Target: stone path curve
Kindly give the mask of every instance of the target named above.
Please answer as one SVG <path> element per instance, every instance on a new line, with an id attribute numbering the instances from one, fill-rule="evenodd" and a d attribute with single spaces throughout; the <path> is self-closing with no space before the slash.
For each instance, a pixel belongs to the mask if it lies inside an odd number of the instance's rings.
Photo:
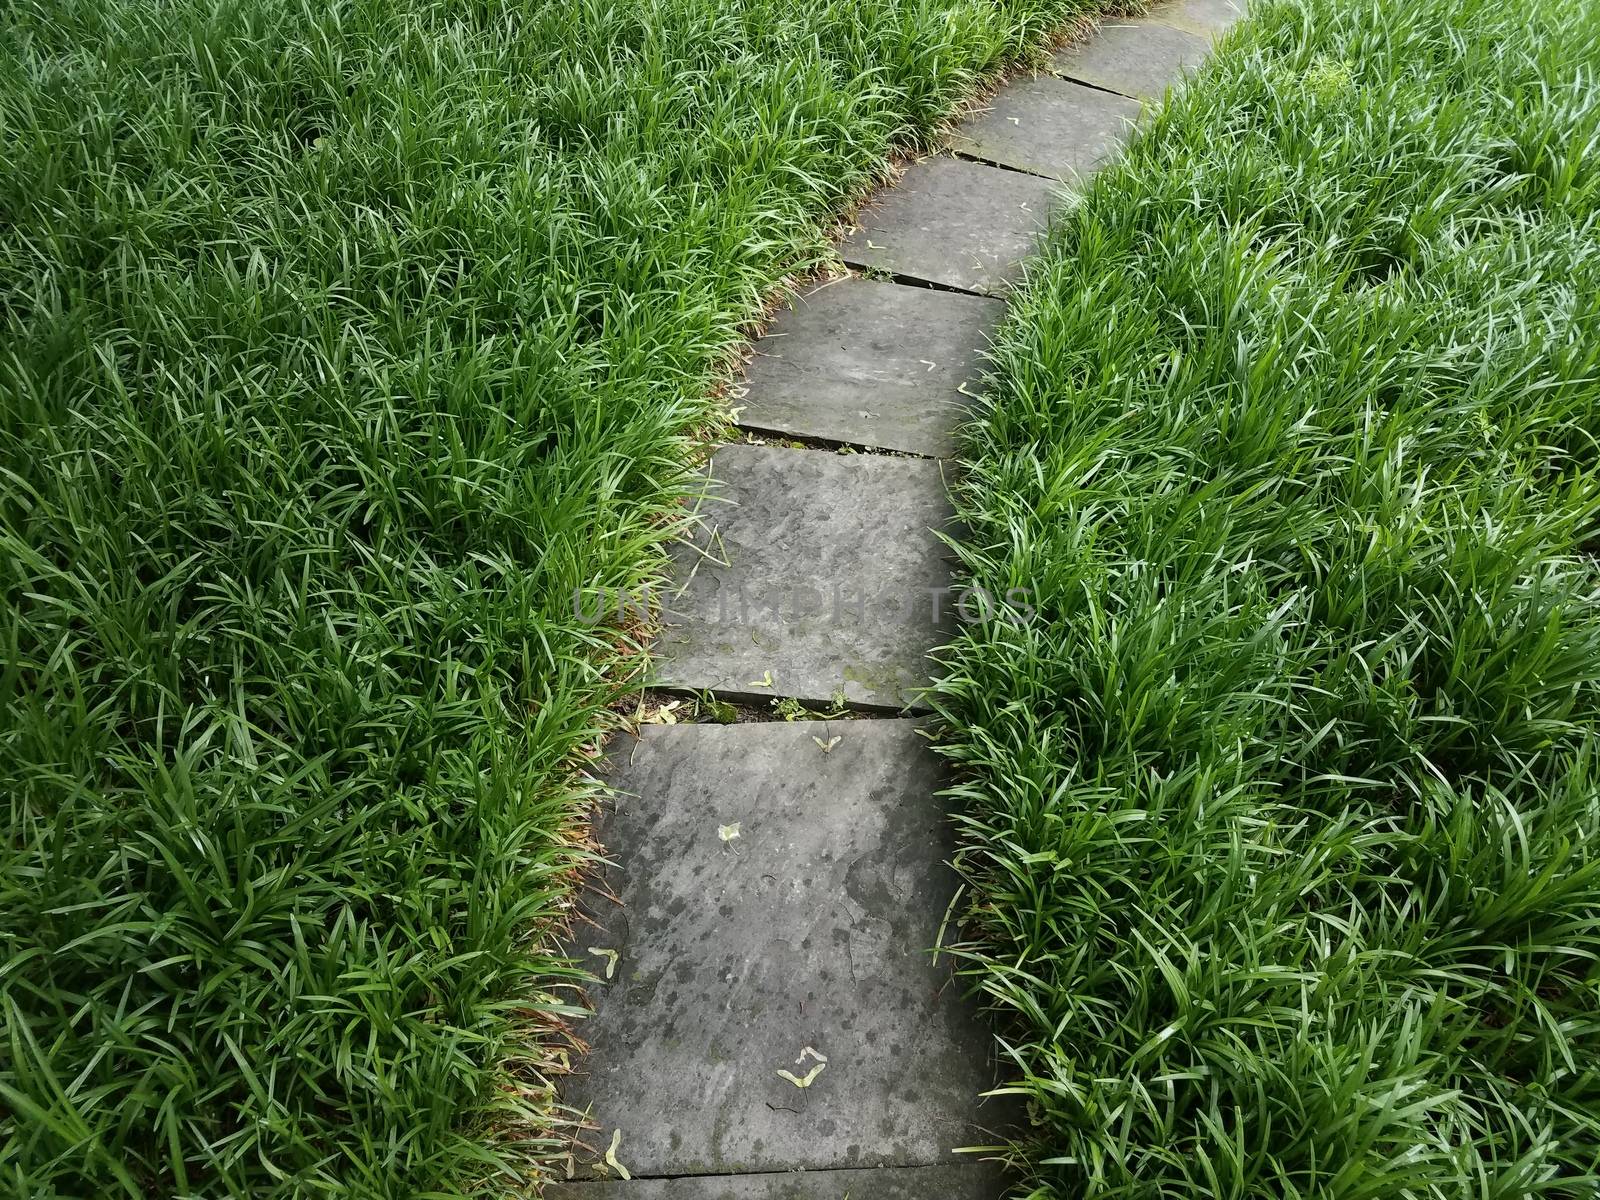
<path id="1" fill-rule="evenodd" d="M 979 1100 L 996 1079 L 991 1037 L 929 954 L 954 895 L 949 818 L 937 798 L 941 770 L 917 730 L 914 691 L 929 682 L 928 652 L 946 640 L 955 620 L 949 560 L 934 531 L 950 520 L 943 466 L 987 337 L 1059 189 L 1077 184 L 1118 151 L 1142 103 L 1161 96 L 1239 15 L 1231 0 L 1175 0 L 1138 19 L 1118 19 L 1053 58 L 1043 73 L 1013 81 L 953 134 L 950 152 L 920 160 L 867 206 L 838 252 L 858 273 L 802 293 L 756 345 L 740 427 L 813 446 L 731 444 L 716 449 L 708 466 L 704 528 L 675 558 L 683 593 L 672 601 L 657 650 L 660 687 L 767 706 L 775 697 L 849 710 L 840 720 L 660 725 L 612 741 L 604 768 L 619 797 L 597 817 L 596 832 L 614 862 L 587 896 L 574 950 L 596 966 L 595 1015 L 578 1031 L 591 1048 L 563 1087 L 563 1102 L 590 1113 L 597 1127 L 573 1158 L 574 1180 L 546 1189 L 556 1200 L 994 1200 L 1006 1186 L 998 1168 L 956 1148 L 999 1145 L 1018 1115 L 999 1100 Z"/>

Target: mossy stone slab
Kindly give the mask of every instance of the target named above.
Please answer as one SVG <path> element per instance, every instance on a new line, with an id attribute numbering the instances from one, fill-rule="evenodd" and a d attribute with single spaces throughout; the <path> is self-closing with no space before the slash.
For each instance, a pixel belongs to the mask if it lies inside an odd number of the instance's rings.
<path id="1" fill-rule="evenodd" d="M 1186 75 L 1198 68 L 1207 56 L 1208 48 L 1206 37 L 1154 21 L 1133 21 L 1104 24 L 1088 41 L 1062 49 L 1052 58 L 1050 68 L 1054 73 L 1079 82 L 1141 100 L 1157 99 Z"/>
<path id="2" fill-rule="evenodd" d="M 994 1085 L 992 1036 L 963 1001 L 949 961 L 930 956 L 956 885 L 951 823 L 936 793 L 945 783 L 940 764 L 912 719 L 655 726 L 611 739 L 605 776 L 618 795 L 604 806 L 594 828 L 611 861 L 585 898 L 572 949 L 604 976 L 611 953 L 615 967 L 591 989 L 596 1013 L 575 1031 L 592 1047 L 563 1087 L 562 1102 L 592 1114 L 592 1154 L 578 1156 L 583 1178 L 620 1129 L 616 1158 L 635 1176 L 710 1175 L 951 1163 L 959 1146 L 996 1144 L 994 1127 L 1015 1115 L 979 1095 Z"/>
<path id="3" fill-rule="evenodd" d="M 1148 19 L 1215 40 L 1245 16 L 1245 0 L 1176 0 L 1156 5 L 1145 14 Z"/>
<path id="4" fill-rule="evenodd" d="M 765 703 L 778 696 L 825 704 L 838 699 L 893 712 L 907 707 L 932 678 L 931 651 L 949 639 L 956 617 L 948 552 L 935 533 L 951 519 L 942 463 L 931 460 L 734 443 L 715 450 L 698 510 L 704 522 L 673 554 L 678 589 L 662 597 L 666 610 L 655 646 L 654 683 L 669 688 L 714 691 L 725 698 Z"/>
<path id="5" fill-rule="evenodd" d="M 1004 310 L 1002 301 L 851 276 L 808 289 L 785 306 L 753 349 L 739 424 L 761 431 L 939 457 L 953 453 L 953 430 L 965 417 L 972 384 L 981 376 L 983 351 Z"/>
<path id="6" fill-rule="evenodd" d="M 856 217 L 855 226 L 839 247 L 840 256 L 850 265 L 887 272 L 895 276 L 969 292 L 998 295 L 1021 274 L 1022 263 L 1034 252 L 1039 234 L 1046 226 L 1057 185 L 1052 181 L 942 155 L 924 159 L 909 166 L 895 185 L 878 194 Z"/>
<path id="7" fill-rule="evenodd" d="M 989 101 L 986 109 L 961 124 L 952 137 L 952 147 L 962 153 L 1021 171 L 1052 177 L 1070 184 L 1081 184 L 1123 148 L 1141 108 L 1138 101 L 1045 74 L 1012 82 Z"/>

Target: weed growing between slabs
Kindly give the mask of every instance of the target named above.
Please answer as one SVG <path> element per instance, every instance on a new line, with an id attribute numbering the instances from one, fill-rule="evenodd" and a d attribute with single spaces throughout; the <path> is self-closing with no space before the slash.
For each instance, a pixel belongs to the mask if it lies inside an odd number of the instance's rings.
<path id="1" fill-rule="evenodd" d="M 966 441 L 964 564 L 992 596 L 1028 587 L 1037 617 L 965 628 L 937 695 L 964 812 L 963 866 L 978 894 L 965 966 L 1003 1018 L 1015 1090 L 1030 1098 L 1038 1140 L 1027 1149 L 1036 1197 L 1593 1197 L 1600 1163 L 1600 610 L 1595 561 L 1600 450 L 1600 14 L 1592 2 L 1303 0 L 1265 5 L 1064 221 L 1001 332 L 993 389 Z"/>
<path id="2" fill-rule="evenodd" d="M 717 416 L 708 392 L 738 333 L 782 274 L 817 261 L 820 225 L 903 144 L 924 138 L 977 80 L 1083 8 L 1083 0 L 700 0 L 542 2 L 17 0 L 0 33 L 0 578 L 6 609 L 0 688 L 0 775 L 7 806 L 0 890 L 0 1186 L 12 1195 L 415 1197 L 489 1188 L 551 1148 L 544 1029 L 566 1010 L 555 986 L 572 975 L 545 944 L 584 849 L 570 825 L 586 794 L 573 766 L 593 744 L 630 648 L 623 633 L 578 619 L 572 594 L 642 588 L 660 569 L 659 546 L 677 525 L 694 430 Z"/>

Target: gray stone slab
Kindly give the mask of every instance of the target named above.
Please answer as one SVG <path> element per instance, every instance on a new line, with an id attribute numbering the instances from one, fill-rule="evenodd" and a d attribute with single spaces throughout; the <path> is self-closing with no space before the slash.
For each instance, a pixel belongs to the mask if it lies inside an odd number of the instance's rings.
<path id="1" fill-rule="evenodd" d="M 940 765 L 911 719 L 854 721 L 655 726 L 612 740 L 606 759 L 607 780 L 620 794 L 601 811 L 595 833 L 613 861 L 587 896 L 573 950 L 600 966 L 590 947 L 617 953 L 614 977 L 592 986 L 595 1014 L 576 1031 L 591 1046 L 561 1090 L 564 1104 L 589 1112 L 597 1127 L 587 1138 L 596 1154 L 621 1130 L 617 1159 L 635 1176 L 714 1175 L 955 1162 L 957 1146 L 998 1145 L 1016 1110 L 979 1095 L 993 1085 L 992 1036 L 961 999 L 947 959 L 936 964 L 929 954 L 954 891 L 952 826 L 935 792 L 943 783 Z M 578 1177 L 591 1175 L 593 1156 L 578 1161 Z M 797 1088 L 780 1070 L 812 1083 Z"/>
<path id="2" fill-rule="evenodd" d="M 1020 170 L 1050 176 L 1068 183 L 1082 182 L 1122 148 L 1140 111 L 1139 102 L 1046 74 L 1013 81 L 994 95 L 985 110 L 959 125 L 950 142 L 959 152 Z"/>
<path id="3" fill-rule="evenodd" d="M 817 286 L 795 298 L 757 343 L 747 373 L 748 390 L 739 423 L 748 428 L 934 456 L 948 456 L 953 450 L 953 429 L 964 417 L 968 399 L 960 388 L 982 374 L 981 356 L 989 335 L 1005 311 L 1002 301 L 851 277 Z"/>
<path id="4" fill-rule="evenodd" d="M 910 165 L 896 185 L 883 191 L 858 215 L 856 227 L 840 246 L 840 254 L 846 263 L 971 292 L 998 294 L 1020 274 L 1022 262 L 1034 252 L 1038 234 L 1045 228 L 1057 186 L 1054 182 L 944 156 L 934 156 Z"/>
<path id="5" fill-rule="evenodd" d="M 1203 62 L 1209 49 L 1206 37 L 1154 21 L 1133 21 L 1103 25 L 1088 41 L 1062 49 L 1052 58 L 1050 69 L 1059 75 L 1133 98 L 1146 99 L 1158 98 Z"/>
<path id="6" fill-rule="evenodd" d="M 1220 36 L 1245 15 L 1246 0 L 1174 0 L 1153 6 L 1145 15 L 1147 19 L 1214 39 Z"/>
<path id="7" fill-rule="evenodd" d="M 545 1200 L 996 1200 L 1004 1194 L 1004 1177 L 998 1169 L 981 1164 L 864 1170 L 837 1170 L 734 1176 L 555 1184 L 544 1189 Z"/>
<path id="8" fill-rule="evenodd" d="M 951 586 L 948 553 L 933 531 L 951 518 L 941 463 L 932 460 L 730 444 L 715 450 L 700 511 L 705 523 L 674 553 L 674 575 L 681 589 L 668 597 L 656 649 L 655 683 L 667 687 L 714 690 L 729 698 L 765 701 L 778 695 L 825 703 L 841 692 L 850 702 L 898 711 L 932 678 L 928 653 L 946 641 L 953 627 L 951 599 L 933 593 Z"/>

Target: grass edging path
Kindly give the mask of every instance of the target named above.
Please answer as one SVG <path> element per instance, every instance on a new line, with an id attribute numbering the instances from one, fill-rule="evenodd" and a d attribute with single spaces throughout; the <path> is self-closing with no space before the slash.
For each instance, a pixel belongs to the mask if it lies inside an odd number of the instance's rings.
<path id="1" fill-rule="evenodd" d="M 971 87 L 1085 9 L 1071 0 L 598 3 L 71 4 L 26 0 L 0 30 L 0 224 L 0 572 L 8 618 L 0 692 L 0 772 L 9 805 L 0 879 L 0 1180 L 19 1194 L 405 1197 L 504 1187 L 506 1170 L 545 1152 L 550 1098 L 539 1030 L 565 1008 L 550 987 L 572 975 L 539 936 L 564 910 L 588 785 L 578 775 L 635 651 L 624 632 L 577 619 L 573 593 L 635 587 L 657 574 L 724 362 L 774 284 L 822 256 L 821 226 L 899 149 L 925 140 Z"/>
<path id="2" fill-rule="evenodd" d="M 971 980 L 1002 1014 L 1015 1084 L 1036 1115 L 1032 1197 L 1591 1196 L 1600 1166 L 1600 767 L 1596 752 L 1600 609 L 1593 557 L 1600 500 L 1600 104 L 1600 27 L 1593 4 L 1278 0 L 1255 7 L 1218 58 L 1166 107 L 1061 225 L 1001 327 L 991 390 L 963 445 L 963 567 L 992 597 L 1025 587 L 1035 611 L 964 628 L 935 697 L 957 769 L 978 938 L 963 947 Z"/>

